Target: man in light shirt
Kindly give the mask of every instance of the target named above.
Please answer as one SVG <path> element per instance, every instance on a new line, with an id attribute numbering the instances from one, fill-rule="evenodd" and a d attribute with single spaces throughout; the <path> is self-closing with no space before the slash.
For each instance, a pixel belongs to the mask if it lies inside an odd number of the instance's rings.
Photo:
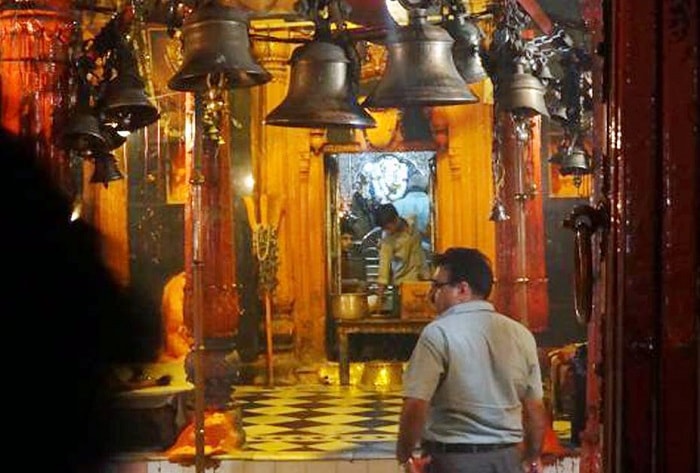
<path id="1" fill-rule="evenodd" d="M 543 401 L 543 389 L 535 339 L 530 331 L 520 323 L 495 311 L 494 306 L 487 300 L 493 284 L 493 274 L 487 257 L 477 250 L 469 248 L 451 248 L 434 258 L 435 270 L 429 295 L 439 314 L 421 333 L 407 366 L 403 381 L 404 398 L 400 419 L 396 454 L 399 462 L 411 471 L 421 470 L 431 473 L 461 473 L 484 472 L 503 473 L 542 472 L 540 456 L 547 419 Z M 422 456 L 413 458 L 414 449 L 420 445 Z"/>

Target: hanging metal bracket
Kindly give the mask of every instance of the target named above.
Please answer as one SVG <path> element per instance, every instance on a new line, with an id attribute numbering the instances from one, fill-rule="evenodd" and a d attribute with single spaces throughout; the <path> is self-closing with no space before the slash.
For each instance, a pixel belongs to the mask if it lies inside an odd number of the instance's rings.
<path id="1" fill-rule="evenodd" d="M 574 231 L 575 237 L 574 272 L 574 298 L 576 319 L 580 324 L 585 325 L 590 321 L 593 305 L 593 252 L 592 237 L 597 230 L 609 228 L 609 214 L 605 205 L 601 204 L 596 208 L 586 204 L 575 207 L 570 214 L 563 222 L 563 226 Z M 602 257 L 602 247 L 598 254 Z"/>

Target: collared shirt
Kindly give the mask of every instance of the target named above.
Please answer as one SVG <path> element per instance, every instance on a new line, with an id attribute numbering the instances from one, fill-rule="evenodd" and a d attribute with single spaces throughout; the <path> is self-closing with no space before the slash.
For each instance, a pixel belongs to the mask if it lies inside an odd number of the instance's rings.
<path id="1" fill-rule="evenodd" d="M 415 281 L 424 278 L 427 272 L 426 256 L 421 244 L 420 234 L 409 224 L 403 230 L 392 234 L 385 235 L 382 239 L 380 247 L 379 269 L 377 278 L 377 282 L 384 285 L 391 284 L 397 285 L 404 281 Z"/>
<path id="2" fill-rule="evenodd" d="M 521 399 L 542 398 L 543 394 L 540 368 L 534 336 L 524 325 L 495 311 L 493 305 L 486 301 L 476 300 L 451 307 L 424 328 L 409 361 L 403 377 L 404 396 L 430 401 L 428 416 L 422 439 L 450 443 L 517 443 L 523 439 Z"/>

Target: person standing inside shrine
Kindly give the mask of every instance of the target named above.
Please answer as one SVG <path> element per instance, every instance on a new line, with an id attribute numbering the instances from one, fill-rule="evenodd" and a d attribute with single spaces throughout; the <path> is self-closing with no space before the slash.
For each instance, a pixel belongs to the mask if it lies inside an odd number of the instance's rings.
<path id="1" fill-rule="evenodd" d="M 379 268 L 376 282 L 378 287 L 377 291 L 380 296 L 388 285 L 399 286 L 402 282 L 429 279 L 427 260 L 424 250 L 421 246 L 421 234 L 403 218 L 399 214 L 395 206 L 390 203 L 379 205 L 375 213 L 375 221 L 383 230 L 379 254 Z"/>

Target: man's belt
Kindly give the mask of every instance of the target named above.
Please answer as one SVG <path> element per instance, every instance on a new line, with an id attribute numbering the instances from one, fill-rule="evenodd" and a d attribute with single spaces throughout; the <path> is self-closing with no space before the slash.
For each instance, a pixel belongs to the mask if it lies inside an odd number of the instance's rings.
<path id="1" fill-rule="evenodd" d="M 517 446 L 516 443 L 481 444 L 465 443 L 446 443 L 431 441 L 423 441 L 422 444 L 423 449 L 429 453 L 480 453 L 504 449 Z"/>

